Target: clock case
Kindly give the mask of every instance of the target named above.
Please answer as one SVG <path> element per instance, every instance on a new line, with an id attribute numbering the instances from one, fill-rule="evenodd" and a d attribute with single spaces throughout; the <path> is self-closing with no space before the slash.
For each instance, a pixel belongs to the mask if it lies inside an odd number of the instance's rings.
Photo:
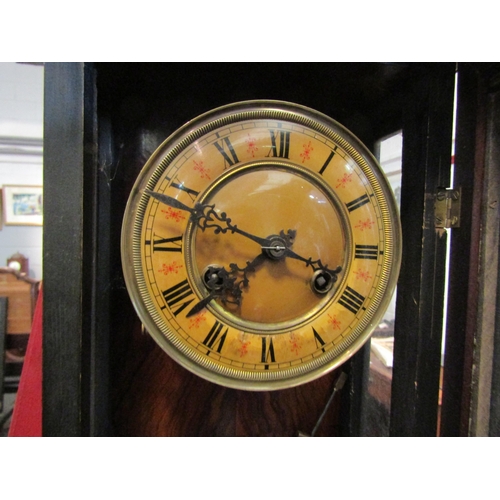
<path id="1" fill-rule="evenodd" d="M 44 315 L 43 432 L 45 436 L 126 435 L 263 435 L 290 436 L 313 429 L 339 375 L 338 371 L 298 388 L 260 393 L 226 389 L 202 380 L 176 364 L 143 332 L 124 285 L 119 254 L 121 222 L 129 192 L 143 164 L 163 139 L 194 116 L 230 102 L 266 98 L 296 102 L 320 111 L 343 124 L 372 149 L 379 139 L 402 129 L 404 138 L 401 213 L 403 233 L 403 258 L 398 287 L 389 435 L 467 435 L 471 420 L 479 419 L 473 405 L 478 397 L 472 375 L 478 316 L 474 303 L 485 282 L 479 279 L 481 225 L 473 210 L 485 196 L 480 181 L 485 172 L 486 140 L 496 141 L 494 113 L 488 113 L 486 104 L 498 108 L 495 80 L 499 73 L 498 65 L 458 64 L 458 113 L 455 182 L 463 184 L 461 229 L 453 238 L 444 378 L 441 385 L 441 352 L 445 264 L 445 235 L 433 226 L 434 191 L 448 185 L 456 64 L 383 63 L 267 64 L 182 64 L 46 63 L 45 68 L 44 177 L 45 200 L 44 253 Z M 322 422 L 317 435 L 355 436 L 370 433 L 365 409 L 369 371 L 369 347 L 365 347 L 341 368 L 349 378 Z M 493 422 L 498 415 L 498 397 L 491 402 Z M 500 383 L 493 377 L 493 390 Z"/>

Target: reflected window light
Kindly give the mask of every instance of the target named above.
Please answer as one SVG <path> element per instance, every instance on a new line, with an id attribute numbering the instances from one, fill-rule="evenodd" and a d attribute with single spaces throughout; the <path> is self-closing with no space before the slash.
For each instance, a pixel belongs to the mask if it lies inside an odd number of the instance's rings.
<path id="1" fill-rule="evenodd" d="M 368 388 L 364 403 L 364 423 L 363 436 L 389 436 L 389 431 L 393 357 L 395 312 L 396 308 L 396 290 L 384 316 L 373 332 L 370 342 L 370 364 Z M 376 156 L 387 179 L 394 193 L 399 208 L 400 205 L 402 158 L 402 143 L 403 139 L 402 131 L 378 141 L 376 148 Z"/>

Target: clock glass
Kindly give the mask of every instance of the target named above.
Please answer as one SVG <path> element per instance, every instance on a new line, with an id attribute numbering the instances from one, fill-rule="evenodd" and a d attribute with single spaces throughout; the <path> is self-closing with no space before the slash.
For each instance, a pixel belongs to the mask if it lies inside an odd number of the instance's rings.
<path id="1" fill-rule="evenodd" d="M 248 101 L 222 107 L 198 117 L 167 138 L 143 167 L 129 198 L 122 229 L 122 256 L 125 279 L 131 299 L 146 329 L 170 356 L 198 375 L 221 385 L 250 390 L 269 390 L 294 386 L 321 376 L 343 363 L 367 340 L 389 303 L 398 275 L 401 247 L 399 220 L 394 197 L 375 159 L 356 137 L 332 119 L 303 106 L 279 101 Z"/>

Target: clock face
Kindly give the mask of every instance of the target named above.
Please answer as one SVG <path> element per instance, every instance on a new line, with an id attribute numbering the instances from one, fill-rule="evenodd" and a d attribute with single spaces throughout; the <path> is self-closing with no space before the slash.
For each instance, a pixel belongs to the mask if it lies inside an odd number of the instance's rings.
<path id="1" fill-rule="evenodd" d="M 363 345 L 387 308 L 397 279 L 401 248 L 400 226 L 393 195 L 375 160 L 359 140 L 332 119 L 302 106 L 276 101 L 249 101 L 219 108 L 188 123 L 165 141 L 146 163 L 135 184 L 127 206 L 122 229 L 122 261 L 127 288 L 143 324 L 161 347 L 183 366 L 206 379 L 225 386 L 253 390 L 269 390 L 295 386 L 318 377 L 340 365 Z"/>

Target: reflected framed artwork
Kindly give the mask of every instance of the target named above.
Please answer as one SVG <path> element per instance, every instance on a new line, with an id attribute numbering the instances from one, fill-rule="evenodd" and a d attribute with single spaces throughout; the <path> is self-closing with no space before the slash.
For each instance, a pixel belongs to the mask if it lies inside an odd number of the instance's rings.
<path id="1" fill-rule="evenodd" d="M 39 226 L 43 225 L 43 190 L 42 186 L 20 185 L 4 185 L 2 188 L 2 194 L 4 221 L 5 225 L 24 225 Z"/>

